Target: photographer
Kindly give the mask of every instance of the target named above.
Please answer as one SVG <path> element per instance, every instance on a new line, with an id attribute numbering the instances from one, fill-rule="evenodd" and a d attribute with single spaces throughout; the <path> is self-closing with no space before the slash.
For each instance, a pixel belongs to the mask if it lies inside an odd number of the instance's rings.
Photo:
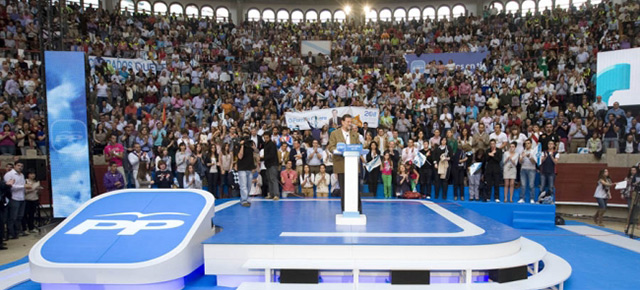
<path id="1" fill-rule="evenodd" d="M 253 151 L 253 141 L 251 141 L 249 132 L 244 131 L 241 138 L 239 139 L 238 146 L 235 146 L 235 154 L 237 158 L 237 164 L 238 170 L 241 201 L 241 205 L 245 207 L 250 207 L 251 205 L 248 199 L 251 186 L 252 176 L 252 171 L 256 169 Z"/>

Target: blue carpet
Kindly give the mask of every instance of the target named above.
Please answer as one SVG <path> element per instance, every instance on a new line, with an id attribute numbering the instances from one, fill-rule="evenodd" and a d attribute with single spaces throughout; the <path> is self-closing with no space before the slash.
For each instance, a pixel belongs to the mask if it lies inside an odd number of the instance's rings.
<path id="1" fill-rule="evenodd" d="M 524 236 L 545 246 L 547 250 L 561 257 L 571 264 L 573 271 L 571 277 L 565 282 L 565 290 L 595 290 L 608 289 L 625 290 L 640 289 L 640 278 L 637 273 L 640 268 L 640 254 L 584 236 L 559 228 L 552 230 L 519 230 Z M 569 225 L 586 225 L 586 224 L 570 221 Z M 608 231 L 617 234 L 623 234 L 615 231 Z"/>
<path id="2" fill-rule="evenodd" d="M 23 264 L 28 262 L 28 256 L 26 256 L 18 260 L 2 265 L 0 265 L 0 271 L 13 267 L 18 265 Z"/>

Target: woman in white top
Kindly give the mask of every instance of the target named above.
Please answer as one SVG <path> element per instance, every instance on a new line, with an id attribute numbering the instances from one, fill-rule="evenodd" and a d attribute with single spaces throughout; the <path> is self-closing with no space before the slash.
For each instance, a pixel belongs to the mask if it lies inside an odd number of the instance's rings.
<path id="1" fill-rule="evenodd" d="M 517 166 L 519 159 L 519 155 L 516 151 L 517 143 L 512 141 L 509 146 L 509 151 L 503 155 L 503 166 L 504 188 L 505 202 L 513 202 L 513 196 L 515 188 L 514 185 L 517 174 Z"/>
<path id="2" fill-rule="evenodd" d="M 193 164 L 189 164 L 184 174 L 183 180 L 184 188 L 195 189 L 202 189 L 202 183 L 199 175 L 195 170 L 195 168 Z"/>
<path id="3" fill-rule="evenodd" d="M 305 164 L 303 168 L 303 172 L 299 177 L 299 182 L 302 188 L 302 192 L 306 198 L 313 198 L 314 196 L 313 185 L 314 187 L 314 176 L 310 171 L 310 166 Z"/>
<path id="4" fill-rule="evenodd" d="M 598 209 L 594 217 L 594 222 L 600 226 L 604 226 L 603 221 L 603 216 L 606 211 L 607 207 L 607 200 L 611 198 L 610 188 L 614 185 L 609 175 L 608 169 L 605 168 L 600 171 L 599 175 L 596 189 L 594 195 L 598 203 Z"/>

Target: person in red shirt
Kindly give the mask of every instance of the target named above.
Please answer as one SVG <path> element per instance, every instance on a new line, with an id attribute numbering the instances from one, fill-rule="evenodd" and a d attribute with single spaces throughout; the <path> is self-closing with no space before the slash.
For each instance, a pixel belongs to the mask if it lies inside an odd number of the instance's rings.
<path id="1" fill-rule="evenodd" d="M 294 194 L 295 192 L 295 186 L 294 184 L 297 180 L 298 176 L 296 171 L 292 169 L 292 161 L 287 161 L 285 169 L 280 174 L 282 186 L 282 197 L 285 198 L 290 194 Z"/>
<path id="2" fill-rule="evenodd" d="M 105 162 L 109 164 L 113 163 L 117 166 L 117 171 L 121 173 L 125 180 L 124 184 L 127 184 L 126 180 L 126 176 L 123 165 L 124 148 L 123 145 L 117 142 L 117 135 L 113 134 L 109 136 L 109 143 L 105 146 L 104 150 L 104 154 Z"/>

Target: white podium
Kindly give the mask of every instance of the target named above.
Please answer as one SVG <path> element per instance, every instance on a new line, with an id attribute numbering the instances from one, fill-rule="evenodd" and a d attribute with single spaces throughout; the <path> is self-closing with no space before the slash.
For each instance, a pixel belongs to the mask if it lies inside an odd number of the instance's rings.
<path id="1" fill-rule="evenodd" d="M 358 211 L 358 199 L 359 193 L 358 182 L 359 178 L 358 174 L 359 170 L 359 157 L 369 151 L 363 149 L 362 144 L 345 144 L 339 143 L 334 154 L 342 155 L 344 158 L 345 169 L 344 167 L 344 186 L 343 190 L 344 194 L 344 210 L 342 214 L 336 214 L 336 225 L 366 225 L 367 221 L 366 215 L 362 214 Z"/>

